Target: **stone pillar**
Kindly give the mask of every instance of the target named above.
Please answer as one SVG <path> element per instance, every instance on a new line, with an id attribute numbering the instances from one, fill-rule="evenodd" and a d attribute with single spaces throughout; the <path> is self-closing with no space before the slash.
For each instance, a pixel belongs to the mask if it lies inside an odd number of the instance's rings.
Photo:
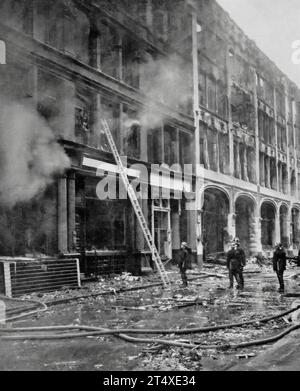
<path id="1" fill-rule="evenodd" d="M 265 155 L 263 154 L 259 155 L 261 156 L 260 163 L 261 161 L 260 168 L 260 182 L 261 186 L 265 187 L 265 182 L 266 184 L 265 179 Z"/>
<path id="2" fill-rule="evenodd" d="M 232 130 L 233 129 L 232 120 L 231 102 L 232 90 L 232 71 L 230 61 L 229 48 L 229 44 L 226 48 L 226 75 L 227 93 L 226 91 L 228 106 L 227 104 L 228 116 L 228 121 L 229 143 L 229 175 L 234 176 L 235 167 L 234 162 L 234 142 Z"/>
<path id="3" fill-rule="evenodd" d="M 247 151 L 247 147 L 248 146 L 244 145 L 243 156 L 243 179 L 248 182 L 249 181 L 248 174 L 248 160 Z"/>
<path id="4" fill-rule="evenodd" d="M 68 199 L 67 205 L 68 209 L 68 248 L 70 252 L 74 251 L 76 245 L 75 242 L 76 233 L 75 226 L 75 173 L 71 172 L 68 177 L 68 195 L 67 193 Z"/>
<path id="5" fill-rule="evenodd" d="M 237 178 L 241 179 L 241 169 L 240 152 L 240 144 L 238 141 L 235 145 L 236 154 L 235 152 L 236 160 L 236 172 Z"/>
<path id="6" fill-rule="evenodd" d="M 172 245 L 173 249 L 177 250 L 180 249 L 180 217 L 178 212 L 171 212 L 171 218 L 172 236 Z"/>
<path id="7" fill-rule="evenodd" d="M 204 134 L 203 143 L 203 150 L 204 148 L 203 155 L 204 163 L 209 171 L 210 169 L 210 161 L 209 157 L 208 148 L 207 132 L 205 130 Z"/>
<path id="8" fill-rule="evenodd" d="M 229 213 L 228 215 L 227 226 L 227 230 L 229 237 L 229 242 L 233 240 L 236 235 L 236 214 L 234 213 Z"/>
<path id="9" fill-rule="evenodd" d="M 266 155 L 265 158 L 266 172 L 265 170 L 266 174 L 265 181 L 265 185 L 267 188 L 271 188 L 270 183 L 270 160 L 269 156 Z"/>
<path id="10" fill-rule="evenodd" d="M 280 210 L 277 210 L 275 214 L 275 243 L 279 243 L 281 241 L 280 226 Z"/>
<path id="11" fill-rule="evenodd" d="M 66 175 L 58 179 L 58 251 L 64 253 L 68 252 L 68 229 L 67 206 L 67 180 Z"/>
<path id="12" fill-rule="evenodd" d="M 287 215 L 287 232 L 289 240 L 289 245 L 288 250 L 291 251 L 293 250 L 293 244 L 291 238 L 292 240 L 292 228 L 291 224 L 292 220 L 292 208 L 289 208 Z"/>
<path id="13" fill-rule="evenodd" d="M 258 215 L 256 215 L 255 220 L 255 225 L 256 237 L 257 249 L 257 253 L 262 253 L 261 233 L 261 220 L 262 220 L 260 216 Z"/>

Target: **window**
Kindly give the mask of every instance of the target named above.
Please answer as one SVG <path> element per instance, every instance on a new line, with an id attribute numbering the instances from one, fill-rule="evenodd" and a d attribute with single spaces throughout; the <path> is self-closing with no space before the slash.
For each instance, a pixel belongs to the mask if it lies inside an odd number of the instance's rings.
<path id="1" fill-rule="evenodd" d="M 118 66 L 119 66 L 117 49 L 118 39 L 116 30 L 112 27 L 108 25 L 101 23 L 99 24 L 100 42 L 100 51 L 101 71 L 115 78 L 118 78 Z"/>
<path id="2" fill-rule="evenodd" d="M 124 154 L 130 157 L 138 159 L 140 158 L 140 137 L 141 129 L 140 124 L 137 118 L 137 112 L 129 108 L 128 106 L 124 105 L 123 108 L 123 148 Z"/>
<path id="3" fill-rule="evenodd" d="M 171 126 L 165 124 L 164 129 L 164 163 L 168 164 L 170 166 L 176 163 L 177 165 L 178 161 L 178 144 L 177 133 L 177 129 Z"/>
<path id="4" fill-rule="evenodd" d="M 92 96 L 88 91 L 84 91 L 78 88 L 76 96 L 75 119 L 75 136 L 78 142 L 85 144 L 89 144 L 91 139 L 92 123 Z"/>
<path id="5" fill-rule="evenodd" d="M 125 248 L 126 242 L 126 202 L 117 200 L 101 201 L 96 199 L 86 198 L 86 246 L 87 250 L 97 249 L 106 250 L 120 249 Z"/>
<path id="6" fill-rule="evenodd" d="M 193 141 L 194 139 L 192 134 L 181 131 L 179 133 L 179 162 L 182 168 L 183 168 L 184 164 L 193 164 L 194 158 L 193 146 L 194 147 Z"/>
<path id="7" fill-rule="evenodd" d="M 60 79 L 48 73 L 39 70 L 38 77 L 38 109 L 39 113 L 43 116 L 48 123 L 51 128 L 58 134 L 62 134 L 63 130 L 61 126 L 59 118 L 61 111 L 61 94 L 63 87 L 63 81 Z"/>
<path id="8" fill-rule="evenodd" d="M 138 43 L 127 36 L 123 37 L 123 49 L 122 53 L 123 59 L 123 81 L 131 86 L 135 88 L 139 88 L 140 81 L 139 76 L 139 47 Z"/>
<path id="9" fill-rule="evenodd" d="M 161 164 L 162 162 L 162 130 L 159 126 L 158 128 L 150 129 L 148 131 L 147 140 L 147 144 L 148 160 L 150 163 Z"/>

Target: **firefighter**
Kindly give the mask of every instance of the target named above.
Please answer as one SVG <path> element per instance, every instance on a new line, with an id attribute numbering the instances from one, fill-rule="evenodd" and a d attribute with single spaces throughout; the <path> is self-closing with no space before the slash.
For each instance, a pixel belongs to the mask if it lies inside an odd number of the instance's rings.
<path id="1" fill-rule="evenodd" d="M 240 243 L 239 238 L 235 238 L 232 244 L 232 248 L 227 254 L 227 267 L 229 271 L 229 283 L 230 281 L 229 289 L 233 289 L 233 281 L 235 276 L 237 283 L 237 289 L 243 290 L 244 286 L 243 269 L 246 263 L 245 253 L 240 247 Z"/>
<path id="2" fill-rule="evenodd" d="M 182 242 L 181 244 L 181 248 L 179 252 L 178 263 L 179 268 L 182 280 L 182 285 L 183 287 L 187 287 L 188 283 L 187 282 L 187 278 L 186 271 L 188 267 L 189 261 L 189 257 L 191 250 L 187 243 L 186 242 Z"/>
<path id="3" fill-rule="evenodd" d="M 276 273 L 278 278 L 279 283 L 279 287 L 278 292 L 283 293 L 284 291 L 284 282 L 283 275 L 284 271 L 286 268 L 286 254 L 283 246 L 280 242 L 276 247 L 275 251 L 273 255 L 273 269 Z"/>

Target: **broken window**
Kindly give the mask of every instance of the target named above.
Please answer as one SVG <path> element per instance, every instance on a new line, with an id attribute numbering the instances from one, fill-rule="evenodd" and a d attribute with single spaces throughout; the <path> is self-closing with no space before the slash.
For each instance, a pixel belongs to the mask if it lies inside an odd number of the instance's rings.
<path id="1" fill-rule="evenodd" d="M 179 131 L 179 162 L 183 170 L 184 168 L 184 164 L 193 164 L 194 158 L 193 160 L 194 155 L 194 151 L 193 150 L 194 144 L 193 142 L 194 138 L 192 134 L 183 131 Z"/>
<path id="2" fill-rule="evenodd" d="M 205 74 L 201 73 L 199 73 L 199 103 L 204 107 L 206 107 L 207 100 L 206 95 L 206 78 Z"/>
<path id="3" fill-rule="evenodd" d="M 166 8 L 165 10 L 165 5 L 163 1 L 159 0 L 153 0 L 153 33 L 160 39 L 164 41 L 167 39 L 168 23 L 168 16 Z"/>
<path id="4" fill-rule="evenodd" d="M 235 54 L 236 55 L 234 55 L 230 57 L 231 67 L 231 72 L 233 80 L 242 87 L 246 89 L 251 90 L 252 86 L 251 87 L 252 81 L 252 80 L 250 68 L 249 64 L 243 59 L 239 56 Z"/>
<path id="5" fill-rule="evenodd" d="M 232 92 L 231 108 L 232 110 L 232 121 L 246 127 L 250 130 L 254 130 L 254 114 L 253 97 L 249 94 L 240 89 L 233 85 Z"/>
<path id="6" fill-rule="evenodd" d="M 226 87 L 221 80 L 217 84 L 217 114 L 223 118 L 227 118 L 227 100 Z"/>
<path id="7" fill-rule="evenodd" d="M 274 98 L 272 85 L 264 79 L 261 76 L 257 75 L 257 93 L 259 97 L 260 98 L 266 103 L 272 107 L 274 106 Z"/>
<path id="8" fill-rule="evenodd" d="M 224 174 L 229 174 L 229 138 L 228 134 L 219 133 L 219 145 L 220 155 L 219 162 L 220 172 Z"/>
<path id="9" fill-rule="evenodd" d="M 140 57 L 139 44 L 128 36 L 124 36 L 122 45 L 123 51 L 122 50 L 123 62 L 123 81 L 129 85 L 135 88 L 139 88 L 139 65 Z"/>
<path id="10" fill-rule="evenodd" d="M 207 136 L 208 152 L 210 165 L 210 169 L 214 171 L 218 171 L 218 142 L 217 131 L 209 128 L 207 130 Z"/>
<path id="11" fill-rule="evenodd" d="M 277 133 L 278 141 L 277 139 L 278 144 L 278 148 L 282 151 L 285 152 L 286 150 L 286 131 L 284 126 L 278 123 L 277 124 Z"/>
<path id="12" fill-rule="evenodd" d="M 48 73 L 39 70 L 38 77 L 38 112 L 42 115 L 49 125 L 58 135 L 63 133 L 63 128 L 62 130 L 60 120 L 61 106 L 61 95 L 63 88 L 62 80 Z"/>
<path id="13" fill-rule="evenodd" d="M 177 133 L 177 129 L 169 125 L 164 125 L 164 163 L 168 164 L 170 166 L 176 163 L 177 165 L 178 161 L 178 144 Z"/>
<path id="14" fill-rule="evenodd" d="M 115 143 L 117 147 L 118 151 L 120 151 L 120 134 L 119 130 L 120 116 L 120 105 L 117 101 L 101 96 L 101 100 L 100 109 L 95 115 L 99 116 L 99 119 L 105 119 L 108 124 Z M 102 128 L 101 123 L 97 123 L 97 129 L 95 129 L 95 137 L 97 138 L 96 143 L 96 147 L 104 151 L 111 152 L 111 149 L 108 142 L 105 134 Z M 97 110 L 97 108 L 94 109 Z"/>
<path id="15" fill-rule="evenodd" d="M 44 193 L 34 200 L 24 203 L 19 203 L 13 208 L 7 209 L 0 206 L 0 255 L 4 256 L 24 256 L 29 254 L 32 256 L 53 255 L 57 253 L 57 212 L 56 185 L 48 187 Z"/>
<path id="16" fill-rule="evenodd" d="M 118 67 L 119 69 L 118 49 L 117 44 L 118 46 L 118 37 L 116 29 L 109 25 L 103 23 L 99 23 L 100 45 L 100 53 L 101 71 L 115 78 L 119 78 L 119 74 Z"/>
<path id="17" fill-rule="evenodd" d="M 122 118 L 123 134 L 123 148 L 124 154 L 130 157 L 138 159 L 140 158 L 140 146 L 141 128 L 140 123 L 138 120 L 138 113 L 130 108 L 126 105 L 123 105 L 123 114 Z"/>
<path id="18" fill-rule="evenodd" d="M 93 105 L 92 96 L 90 92 L 78 89 L 76 93 L 75 119 L 75 136 L 78 142 L 84 144 L 89 144 L 91 136 L 92 128 L 92 113 Z"/>
<path id="19" fill-rule="evenodd" d="M 208 78 L 207 81 L 207 105 L 208 109 L 212 111 L 212 112 L 216 112 L 216 81 L 210 78 Z"/>
<path id="20" fill-rule="evenodd" d="M 150 129 L 148 130 L 147 139 L 147 148 L 148 160 L 150 163 L 161 164 L 162 162 L 162 131 L 161 127 L 157 127 L 159 128 Z"/>
<path id="21" fill-rule="evenodd" d="M 37 2 L 36 34 L 40 40 L 79 59 L 79 60 L 89 63 L 89 41 L 90 25 L 88 17 L 83 12 L 76 8 L 72 1 L 64 1 L 50 0 L 46 2 L 42 1 Z"/>
<path id="22" fill-rule="evenodd" d="M 64 50 L 69 54 L 86 63 L 89 63 L 89 43 L 90 25 L 89 20 L 85 14 L 77 9 L 73 6 L 69 6 L 67 9 L 65 6 L 64 15 L 64 33 L 63 31 L 64 39 Z"/>
<path id="23" fill-rule="evenodd" d="M 276 103 L 277 115 L 278 113 L 281 117 L 285 117 L 285 98 L 283 94 L 277 90 L 276 91 Z"/>
<path id="24" fill-rule="evenodd" d="M 102 250 L 109 250 L 124 249 L 126 246 L 126 201 L 111 200 L 103 201 L 87 197 L 86 202 L 86 249 L 91 250 L 95 249 Z"/>

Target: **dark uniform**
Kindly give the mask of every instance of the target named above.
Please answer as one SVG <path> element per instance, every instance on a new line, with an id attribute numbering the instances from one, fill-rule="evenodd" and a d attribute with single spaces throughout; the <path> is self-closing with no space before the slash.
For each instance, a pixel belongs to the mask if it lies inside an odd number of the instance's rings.
<path id="1" fill-rule="evenodd" d="M 229 288 L 233 288 L 233 278 L 234 276 L 238 284 L 238 289 L 242 289 L 244 288 L 243 267 L 245 266 L 246 262 L 245 254 L 243 250 L 237 246 L 236 248 L 233 248 L 228 252 L 227 257 L 227 267 L 229 271 L 229 276 L 230 284 Z"/>
<path id="2" fill-rule="evenodd" d="M 178 264 L 182 280 L 183 284 L 185 287 L 189 284 L 187 284 L 187 279 L 186 270 L 188 269 L 189 259 L 189 254 L 190 252 L 188 248 L 181 248 L 178 255 Z"/>
<path id="3" fill-rule="evenodd" d="M 286 268 L 286 254 L 283 247 L 282 246 L 278 246 L 278 247 L 274 253 L 273 258 L 273 269 L 277 274 L 278 279 L 280 287 L 279 290 L 280 292 L 284 292 L 284 282 L 283 275 L 284 271 Z"/>

